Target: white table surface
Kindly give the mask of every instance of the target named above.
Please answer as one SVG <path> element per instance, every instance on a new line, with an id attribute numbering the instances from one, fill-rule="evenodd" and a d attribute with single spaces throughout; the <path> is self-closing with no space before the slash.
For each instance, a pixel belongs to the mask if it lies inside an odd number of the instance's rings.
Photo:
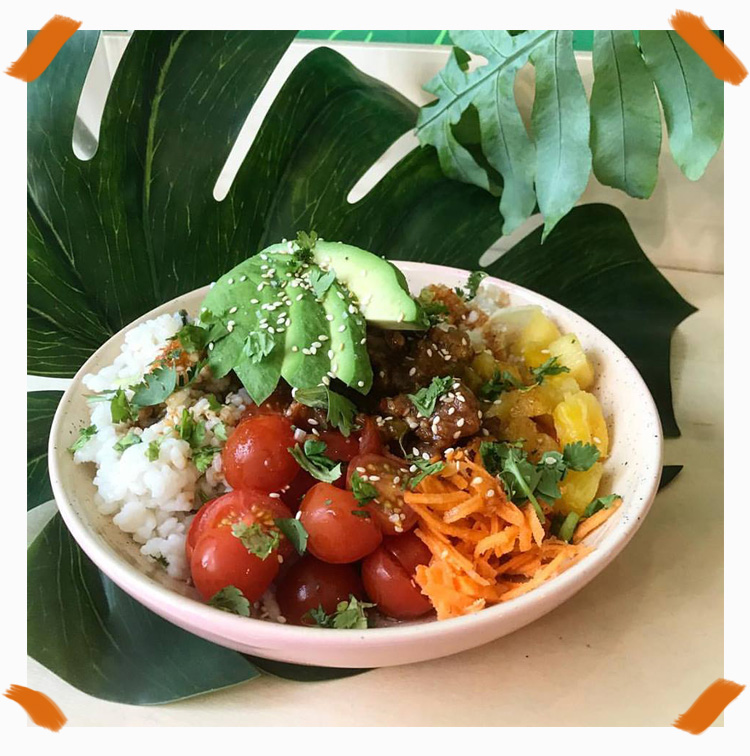
<path id="1" fill-rule="evenodd" d="M 686 465 L 679 477 L 659 495 L 645 523 L 622 554 L 599 577 L 561 607 L 531 625 L 486 646 L 445 659 L 401 667 L 378 669 L 353 678 L 319 683 L 296 683 L 267 676 L 224 691 L 159 707 L 124 706 L 91 698 L 70 686 L 30 659 L 27 684 L 54 698 L 68 718 L 70 726 L 342 726 L 668 726 L 711 681 L 723 675 L 723 475 L 706 475 L 708 470 L 723 472 L 723 275 L 666 269 L 664 274 L 699 311 L 681 325 L 673 340 L 673 385 L 677 417 L 683 436 L 666 442 L 666 463 Z"/>

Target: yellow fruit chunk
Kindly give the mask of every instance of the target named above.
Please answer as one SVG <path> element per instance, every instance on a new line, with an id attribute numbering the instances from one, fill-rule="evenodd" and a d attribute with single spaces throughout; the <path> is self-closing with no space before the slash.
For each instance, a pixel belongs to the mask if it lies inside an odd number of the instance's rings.
<path id="1" fill-rule="evenodd" d="M 566 334 L 548 344 L 549 356 L 557 356 L 559 364 L 566 366 L 570 370 L 570 374 L 582 389 L 588 389 L 594 382 L 594 371 L 580 343 L 574 334 Z"/>
<path id="2" fill-rule="evenodd" d="M 597 462 L 588 471 L 568 471 L 564 479 L 560 484 L 562 498 L 556 502 L 555 508 L 566 514 L 573 511 L 581 515 L 592 500 L 596 498 L 603 471 L 603 465 Z"/>
<path id="3" fill-rule="evenodd" d="M 496 369 L 498 369 L 498 364 L 495 358 L 489 350 L 485 350 L 474 357 L 471 364 L 471 368 L 485 381 L 491 380 Z"/>
<path id="4" fill-rule="evenodd" d="M 601 407 L 596 397 L 584 390 L 576 393 L 566 394 L 564 400 L 556 406 L 553 412 L 554 423 L 559 442 L 562 447 L 569 443 L 580 441 L 585 444 L 595 444 L 599 450 L 602 458 L 607 456 L 609 441 L 607 428 Z"/>
<path id="5" fill-rule="evenodd" d="M 560 451 L 556 441 L 537 427 L 533 420 L 525 417 L 510 417 L 507 421 L 501 422 L 498 436 L 500 440 L 511 442 L 522 441 L 522 447 L 531 461 L 538 462 L 543 453 L 550 451 Z"/>
<path id="6" fill-rule="evenodd" d="M 522 329 L 518 338 L 513 345 L 512 351 L 519 355 L 525 355 L 525 353 L 543 349 L 548 347 L 550 343 L 560 338 L 560 332 L 556 325 L 545 315 L 540 308 L 535 308 L 528 321 Z"/>

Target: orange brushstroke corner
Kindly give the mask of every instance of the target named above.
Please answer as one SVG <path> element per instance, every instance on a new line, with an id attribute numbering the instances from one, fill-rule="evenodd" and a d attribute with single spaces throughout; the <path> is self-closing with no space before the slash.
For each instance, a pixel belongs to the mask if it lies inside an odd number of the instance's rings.
<path id="1" fill-rule="evenodd" d="M 720 677 L 708 686 L 688 709 L 675 720 L 673 726 L 695 735 L 700 734 L 714 722 L 729 704 L 746 688 L 746 687 Z"/>
<path id="2" fill-rule="evenodd" d="M 704 61 L 711 69 L 715 76 L 719 79 L 738 86 L 747 76 L 747 69 L 731 50 L 709 29 L 703 18 L 682 10 L 677 10 L 669 20 L 672 27 L 683 39 Z"/>
<path id="3" fill-rule="evenodd" d="M 35 724 L 57 732 L 66 724 L 67 718 L 55 702 L 42 692 L 19 685 L 12 684 L 4 695 L 11 700 L 16 702 L 24 709 Z"/>
<path id="4" fill-rule="evenodd" d="M 28 83 L 39 77 L 46 69 L 63 46 L 81 25 L 81 22 L 61 15 L 54 15 L 39 31 L 18 59 L 6 70 L 7 74 Z"/>

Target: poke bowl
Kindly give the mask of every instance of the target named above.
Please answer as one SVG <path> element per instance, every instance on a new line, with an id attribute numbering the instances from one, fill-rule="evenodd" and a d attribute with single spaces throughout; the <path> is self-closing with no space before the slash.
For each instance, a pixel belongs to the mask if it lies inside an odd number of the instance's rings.
<path id="1" fill-rule="evenodd" d="M 357 248 L 312 240 L 316 254 L 290 275 L 286 295 L 263 291 L 290 272 L 284 267 L 301 248 L 293 243 L 276 244 L 209 285 L 163 304 L 116 334 L 85 362 L 61 400 L 50 433 L 50 475 L 57 506 L 71 534 L 91 560 L 126 593 L 161 617 L 205 639 L 245 653 L 286 662 L 334 667 L 378 667 L 430 660 L 469 649 L 506 635 L 543 616 L 580 590 L 615 558 L 640 526 L 658 489 L 662 460 L 662 434 L 657 410 L 642 377 L 620 348 L 586 320 L 549 299 L 511 283 L 447 267 L 412 262 L 376 263 L 349 253 Z M 243 306 L 255 313 L 252 329 L 242 317 Z"/>

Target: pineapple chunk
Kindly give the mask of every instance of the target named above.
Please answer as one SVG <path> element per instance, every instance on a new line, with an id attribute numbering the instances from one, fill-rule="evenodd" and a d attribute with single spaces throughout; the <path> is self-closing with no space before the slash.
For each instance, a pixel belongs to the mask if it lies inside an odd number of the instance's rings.
<path id="1" fill-rule="evenodd" d="M 595 396 L 585 391 L 579 391 L 576 393 L 566 394 L 564 400 L 555 407 L 553 414 L 556 432 L 561 446 L 579 441 L 585 444 L 594 444 L 599 449 L 602 459 L 608 455 L 609 436 L 601 407 Z"/>
<path id="2" fill-rule="evenodd" d="M 498 367 L 498 363 L 493 355 L 488 349 L 475 356 L 471 363 L 471 367 L 485 382 L 492 378 L 495 371 Z"/>
<path id="3" fill-rule="evenodd" d="M 602 463 L 597 462 L 588 471 L 568 471 L 564 479 L 559 485 L 563 496 L 555 504 L 556 509 L 566 514 L 572 511 L 582 515 L 586 508 L 597 495 L 603 471 Z"/>
<path id="4" fill-rule="evenodd" d="M 582 389 L 588 389 L 594 382 L 594 370 L 575 334 L 566 334 L 548 344 L 549 356 L 557 356 L 560 364 L 568 367 L 571 375 Z"/>
<path id="5" fill-rule="evenodd" d="M 519 355 L 525 355 L 525 353 L 543 349 L 562 335 L 556 325 L 544 314 L 540 308 L 536 308 L 522 330 L 518 338 L 513 346 L 512 351 Z"/>
<path id="6" fill-rule="evenodd" d="M 540 430 L 534 421 L 525 417 L 511 417 L 506 421 L 500 423 L 498 436 L 500 440 L 511 442 L 522 441 L 522 447 L 532 461 L 537 462 L 545 452 L 560 450 L 558 445 L 552 437 Z"/>

